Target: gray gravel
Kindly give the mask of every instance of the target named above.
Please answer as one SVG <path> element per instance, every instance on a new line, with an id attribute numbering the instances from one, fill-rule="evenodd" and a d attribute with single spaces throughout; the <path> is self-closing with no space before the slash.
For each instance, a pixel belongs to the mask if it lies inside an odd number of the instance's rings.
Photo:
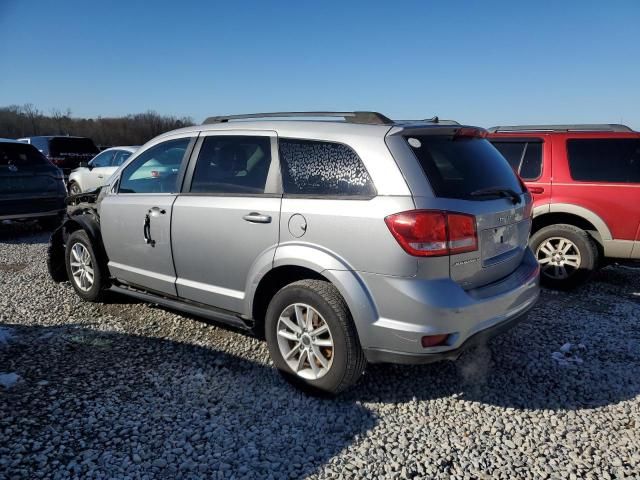
<path id="1" fill-rule="evenodd" d="M 10 332 L 6 344 L 0 343 L 0 373 L 20 376 L 10 388 L 0 387 L 0 478 L 516 478 L 640 478 L 640 270 L 621 266 L 604 268 L 589 285 L 571 293 L 545 292 L 528 321 L 457 362 L 422 366 L 372 366 L 359 386 L 337 400 L 310 399 L 287 385 L 270 366 L 265 344 L 245 335 L 121 297 L 113 297 L 108 304 L 81 303 L 69 285 L 50 282 L 44 263 L 47 235 L 36 227 L 0 225 L 0 328 Z"/>

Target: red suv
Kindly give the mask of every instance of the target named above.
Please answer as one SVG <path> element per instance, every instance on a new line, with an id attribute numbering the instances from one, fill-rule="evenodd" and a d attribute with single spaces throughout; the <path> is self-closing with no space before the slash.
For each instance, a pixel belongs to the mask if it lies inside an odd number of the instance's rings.
<path id="1" fill-rule="evenodd" d="M 546 125 L 502 126 L 489 129 L 489 139 L 522 178 L 534 198 L 533 223 L 530 245 L 541 265 L 541 280 L 548 286 L 560 288 L 572 287 L 585 280 L 594 269 L 606 263 L 606 259 L 640 259 L 640 134 L 623 125 L 608 124 L 604 125 Z"/>

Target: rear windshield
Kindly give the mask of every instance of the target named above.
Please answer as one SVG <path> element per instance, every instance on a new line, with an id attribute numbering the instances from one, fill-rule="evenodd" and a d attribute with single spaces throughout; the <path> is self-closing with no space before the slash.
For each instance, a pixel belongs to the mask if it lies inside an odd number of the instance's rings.
<path id="1" fill-rule="evenodd" d="M 46 159 L 36 148 L 29 144 L 13 143 L 0 143 L 0 166 L 6 166 L 13 165 L 17 167 L 23 166 L 48 164 L 49 163 Z"/>
<path id="2" fill-rule="evenodd" d="M 69 153 L 76 154 L 94 154 L 98 153 L 98 149 L 91 139 L 87 138 L 59 137 L 50 139 L 50 152 L 52 156 L 61 155 Z"/>
<path id="3" fill-rule="evenodd" d="M 427 135 L 429 136 L 409 136 L 405 137 L 425 173 L 436 196 L 440 197 L 477 200 L 482 198 L 470 195 L 480 190 L 498 187 L 512 190 L 517 193 L 522 193 L 522 188 L 517 177 L 507 161 L 487 140 L 478 138 Z"/>

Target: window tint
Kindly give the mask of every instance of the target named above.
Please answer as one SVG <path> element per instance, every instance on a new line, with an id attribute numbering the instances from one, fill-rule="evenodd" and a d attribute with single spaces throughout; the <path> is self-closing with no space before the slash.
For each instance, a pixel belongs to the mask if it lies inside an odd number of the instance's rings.
<path id="1" fill-rule="evenodd" d="M 50 140 L 49 145 L 50 152 L 52 156 L 63 155 L 71 153 L 79 153 L 83 154 L 90 153 L 97 154 L 98 150 L 92 140 L 88 138 L 66 137 L 55 137 Z"/>
<path id="2" fill-rule="evenodd" d="M 190 191 L 201 193 L 248 193 L 255 194 L 264 193 L 267 176 L 271 161 L 271 153 L 270 138 L 263 136 L 209 136 L 204 139 L 196 164 L 191 185 Z"/>
<path id="3" fill-rule="evenodd" d="M 509 164 L 499 152 L 486 140 L 478 138 L 459 138 L 432 135 L 428 136 L 408 136 L 408 142 L 427 177 L 436 196 L 448 198 L 473 199 L 481 199 L 470 194 L 479 190 L 496 187 L 507 188 L 517 192 L 523 192 L 520 183 Z"/>
<path id="4" fill-rule="evenodd" d="M 158 144 L 144 152 L 124 169 L 120 182 L 119 192 L 124 193 L 169 193 L 178 191 L 177 180 L 178 174 L 182 161 L 190 141 L 190 137 L 181 139 L 171 140 Z"/>
<path id="5" fill-rule="evenodd" d="M 534 180 L 540 177 L 542 167 L 542 142 L 538 141 L 532 141 L 528 142 L 522 141 L 492 141 L 493 145 L 505 158 L 514 170 L 525 180 Z"/>
<path id="6" fill-rule="evenodd" d="M 117 151 L 111 151 L 106 151 L 98 155 L 91 160 L 91 165 L 94 167 L 107 167 L 111 166 L 112 161 Z"/>
<path id="7" fill-rule="evenodd" d="M 7 166 L 12 165 L 18 167 L 23 166 L 48 164 L 48 162 L 45 158 L 36 148 L 29 144 L 13 143 L 0 143 L 0 166 Z"/>
<path id="8" fill-rule="evenodd" d="M 128 151 L 121 150 L 116 153 L 112 162 L 112 166 L 119 166 L 123 164 L 125 160 L 129 158 L 130 157 L 132 153 Z"/>
<path id="9" fill-rule="evenodd" d="M 523 180 L 533 180 L 538 178 L 541 174 L 542 162 L 542 143 L 538 142 L 528 142 L 526 148 L 526 149 L 520 168 L 518 172 Z"/>
<path id="10" fill-rule="evenodd" d="M 320 195 L 333 196 L 375 196 L 375 190 L 369 175 L 357 154 L 348 146 L 336 143 L 303 140 L 281 139 L 279 145 L 284 192 L 288 194 Z"/>
<path id="11" fill-rule="evenodd" d="M 577 140 L 568 140 L 568 156 L 571 175 L 574 180 L 584 181 L 640 183 L 640 139 L 591 139 Z"/>

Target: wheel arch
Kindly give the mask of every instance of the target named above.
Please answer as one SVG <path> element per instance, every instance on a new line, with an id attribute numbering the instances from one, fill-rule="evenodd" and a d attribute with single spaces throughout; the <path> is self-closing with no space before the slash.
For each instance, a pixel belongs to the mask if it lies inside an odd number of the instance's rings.
<path id="1" fill-rule="evenodd" d="M 570 224 L 587 231 L 596 242 L 600 250 L 604 249 L 604 242 L 612 239 L 611 232 L 602 218 L 594 212 L 583 207 L 571 204 L 551 204 L 549 210 L 534 217 L 532 225 L 532 234 L 545 227 L 556 224 Z"/>

